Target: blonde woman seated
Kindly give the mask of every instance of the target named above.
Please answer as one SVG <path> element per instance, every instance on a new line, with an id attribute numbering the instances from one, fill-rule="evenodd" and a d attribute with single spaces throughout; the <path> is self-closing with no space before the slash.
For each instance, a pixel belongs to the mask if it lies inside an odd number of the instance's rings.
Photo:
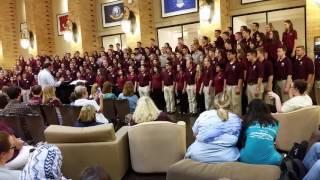
<path id="1" fill-rule="evenodd" d="M 133 119 L 129 120 L 129 125 L 133 125 L 145 122 L 156 121 L 172 121 L 168 115 L 164 112 L 160 111 L 154 103 L 152 99 L 151 98 L 147 96 L 143 96 L 138 100 L 136 108 L 132 116 L 132 118 Z"/>
<path id="2" fill-rule="evenodd" d="M 81 109 L 78 120 L 75 125 L 75 127 L 88 127 L 102 124 L 104 123 L 97 122 L 96 119 L 96 111 L 95 106 L 87 104 L 89 105 L 84 105 Z"/>
<path id="3" fill-rule="evenodd" d="M 205 163 L 211 163 L 228 162 L 237 161 L 240 155 L 239 151 L 236 146 L 240 132 L 241 128 L 241 119 L 237 115 L 232 113 L 227 110 L 230 105 L 230 97 L 224 94 L 220 93 L 215 97 L 214 103 L 217 110 L 212 110 L 206 111 L 200 114 L 194 125 L 192 129 L 196 139 L 194 143 L 190 145 L 188 149 L 186 154 L 186 158 Z"/>
<path id="4" fill-rule="evenodd" d="M 62 117 L 60 111 L 58 107 L 63 105 L 60 100 L 60 99 L 56 97 L 55 91 L 55 87 L 53 86 L 45 86 L 42 91 L 42 104 L 45 105 L 54 106 L 55 108 L 58 119 L 59 122 L 62 123 Z"/>

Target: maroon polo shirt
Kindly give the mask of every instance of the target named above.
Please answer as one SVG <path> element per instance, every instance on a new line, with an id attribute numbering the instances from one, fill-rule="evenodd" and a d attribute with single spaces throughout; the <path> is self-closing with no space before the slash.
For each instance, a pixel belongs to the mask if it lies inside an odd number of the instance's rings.
<path id="1" fill-rule="evenodd" d="M 224 77 L 226 81 L 226 84 L 229 85 L 233 86 L 238 85 L 238 81 L 239 79 L 243 79 L 243 70 L 244 72 L 242 65 L 239 61 L 236 61 L 231 64 L 231 62 L 227 63 L 226 68 L 224 75 L 225 75 Z"/>
<path id="2" fill-rule="evenodd" d="M 220 35 L 219 37 L 217 37 L 216 41 L 213 43 L 215 43 L 215 47 L 220 49 L 224 49 L 224 41 Z"/>
<path id="3" fill-rule="evenodd" d="M 263 82 L 268 82 L 268 78 L 273 75 L 274 75 L 274 70 L 272 62 L 267 60 L 264 60 L 262 63 L 264 70 Z"/>
<path id="4" fill-rule="evenodd" d="M 269 39 L 264 43 L 264 48 L 268 55 L 268 59 L 272 61 L 274 64 L 278 58 L 277 51 L 278 48 L 281 47 L 281 42 L 279 41 L 273 41 Z"/>
<path id="5" fill-rule="evenodd" d="M 185 77 L 187 85 L 194 85 L 195 83 L 195 75 L 196 73 L 195 68 L 188 68 L 190 69 L 186 69 L 185 73 Z"/>
<path id="6" fill-rule="evenodd" d="M 217 94 L 223 91 L 224 81 L 224 73 L 220 72 L 222 73 L 218 73 L 215 77 L 214 80 L 215 94 Z"/>
<path id="7" fill-rule="evenodd" d="M 135 83 L 137 79 L 136 75 L 134 74 L 128 74 L 127 76 L 127 80 L 133 82 L 131 83 Z"/>
<path id="8" fill-rule="evenodd" d="M 165 70 L 162 74 L 162 81 L 163 81 L 165 86 L 168 86 L 173 85 L 174 79 L 174 73 L 171 69 L 171 71 Z"/>
<path id="9" fill-rule="evenodd" d="M 108 73 L 107 77 L 108 81 L 114 85 L 116 85 L 117 81 L 116 83 L 117 80 L 117 77 L 115 73 L 113 72 L 109 72 L 111 73 Z"/>
<path id="10" fill-rule="evenodd" d="M 86 80 L 88 85 L 90 85 L 94 84 L 95 80 L 95 78 L 93 74 L 91 73 L 87 74 L 86 73 L 85 80 Z"/>
<path id="11" fill-rule="evenodd" d="M 126 81 L 126 79 L 123 75 L 123 77 L 117 77 L 116 84 L 116 85 L 118 88 L 118 89 L 122 90 Z"/>
<path id="12" fill-rule="evenodd" d="M 287 80 L 288 75 L 292 75 L 292 64 L 291 60 L 287 57 L 286 57 L 282 60 L 278 60 L 275 65 L 275 79 L 278 81 Z"/>
<path id="13" fill-rule="evenodd" d="M 138 76 L 137 80 L 139 84 L 139 86 L 144 87 L 144 86 L 148 86 L 150 81 L 151 81 L 151 78 L 149 74 L 145 72 L 144 73 L 140 73 Z"/>
<path id="14" fill-rule="evenodd" d="M 197 78 L 195 81 L 196 83 L 196 92 L 199 93 L 201 86 L 201 85 L 203 81 L 203 73 L 198 80 Z"/>
<path id="15" fill-rule="evenodd" d="M 320 79 L 320 59 L 317 59 L 314 61 L 315 65 L 315 80 L 319 81 Z"/>
<path id="16" fill-rule="evenodd" d="M 5 78 L 1 79 L 0 80 L 0 88 L 2 88 L 2 87 L 7 85 L 8 84 L 8 80 Z"/>
<path id="17" fill-rule="evenodd" d="M 307 79 L 309 74 L 314 74 L 314 64 L 312 60 L 308 57 L 305 54 L 305 56 L 301 58 L 301 60 L 296 59 L 293 63 L 293 80 L 300 79 L 308 80 Z"/>
<path id="18" fill-rule="evenodd" d="M 263 78 L 264 76 L 264 68 L 262 63 L 257 60 L 254 64 L 250 63 L 248 68 L 247 75 L 247 83 L 250 84 L 257 84 L 258 80 L 258 78 Z"/>
<path id="19" fill-rule="evenodd" d="M 32 82 L 31 82 L 27 79 L 21 79 L 23 80 L 19 80 L 19 85 L 22 89 L 27 90 L 31 88 L 32 84 Z"/>
<path id="20" fill-rule="evenodd" d="M 151 83 L 152 89 L 162 89 L 162 78 L 160 73 L 153 73 L 152 76 L 151 80 L 152 79 Z"/>
<path id="21" fill-rule="evenodd" d="M 297 34 L 298 33 L 294 30 L 290 31 L 287 31 L 283 32 L 282 41 L 283 45 L 287 48 L 288 51 L 292 52 L 294 47 L 294 41 L 298 38 Z"/>
<path id="22" fill-rule="evenodd" d="M 95 82 L 96 82 L 101 88 L 103 84 L 106 80 L 106 78 L 105 77 L 101 75 L 97 75 L 96 78 Z"/>
<path id="23" fill-rule="evenodd" d="M 178 72 L 176 75 L 176 79 L 175 77 L 176 82 L 176 86 L 178 91 L 182 91 L 184 87 L 184 84 L 186 80 L 185 77 L 185 73 L 183 72 Z"/>
<path id="24" fill-rule="evenodd" d="M 213 82 L 214 78 L 214 74 L 213 67 L 211 64 L 210 67 L 207 68 L 207 67 L 204 68 L 203 73 L 203 82 L 204 86 L 208 86 L 211 79 Z M 212 87 L 213 85 L 215 83 L 212 83 Z"/>

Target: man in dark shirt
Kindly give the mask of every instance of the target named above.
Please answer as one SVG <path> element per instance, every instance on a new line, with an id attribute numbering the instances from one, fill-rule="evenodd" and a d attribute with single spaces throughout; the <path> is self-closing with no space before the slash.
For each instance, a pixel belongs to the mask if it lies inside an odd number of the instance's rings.
<path id="1" fill-rule="evenodd" d="M 166 104 L 166 108 L 168 113 L 174 113 L 175 111 L 175 96 L 174 92 L 175 92 L 174 86 L 175 88 L 174 71 L 172 70 L 172 66 L 171 62 L 169 62 L 166 64 L 166 68 L 162 74 L 162 84 L 164 95 L 165 100 Z"/>
<path id="2" fill-rule="evenodd" d="M 214 43 L 215 47 L 220 49 L 224 49 L 224 41 L 222 37 L 221 36 L 221 30 L 215 30 L 215 37 L 216 39 Z"/>
<path id="3" fill-rule="evenodd" d="M 140 97 L 145 96 L 150 96 L 151 79 L 150 75 L 147 71 L 145 67 L 146 66 L 141 65 L 140 70 L 140 74 L 139 74 L 137 79 L 139 80 L 137 82 L 139 95 Z"/>
<path id="4" fill-rule="evenodd" d="M 293 80 L 300 79 L 302 79 L 306 81 L 308 85 L 307 86 L 307 91 L 309 94 L 313 85 L 314 68 L 314 64 L 312 60 L 306 55 L 304 46 L 298 46 L 296 49 L 296 58 L 293 62 Z"/>
<path id="5" fill-rule="evenodd" d="M 257 56 L 258 60 L 262 63 L 264 70 L 263 82 L 264 90 L 264 97 L 263 95 L 264 101 L 268 104 L 273 104 L 267 93 L 272 91 L 273 86 L 273 82 L 274 72 L 273 65 L 271 61 L 265 59 L 265 52 L 263 48 L 258 48 L 257 51 Z"/>
<path id="6" fill-rule="evenodd" d="M 236 50 L 231 50 L 227 52 L 227 58 L 229 62 L 227 63 L 225 72 L 224 81 L 224 91 L 228 94 L 231 99 L 230 110 L 234 113 L 240 115 L 242 114 L 242 93 L 243 75 L 244 77 L 242 64 L 237 60 L 237 55 Z"/>
<path id="7" fill-rule="evenodd" d="M 247 88 L 248 104 L 254 99 L 259 98 L 257 99 L 262 99 L 263 95 L 264 88 L 262 83 L 264 75 L 264 68 L 262 64 L 257 58 L 257 51 L 255 50 L 250 50 L 247 54 L 247 58 L 250 63 L 249 64 L 247 75 Z"/>
<path id="8" fill-rule="evenodd" d="M 282 46 L 277 49 L 277 53 L 278 57 L 277 61 L 275 65 L 275 80 L 280 92 L 277 92 L 277 94 L 281 96 L 282 103 L 288 100 L 289 98 L 289 91 L 292 81 L 292 63 L 290 58 L 286 57 L 286 48 L 283 46 Z"/>

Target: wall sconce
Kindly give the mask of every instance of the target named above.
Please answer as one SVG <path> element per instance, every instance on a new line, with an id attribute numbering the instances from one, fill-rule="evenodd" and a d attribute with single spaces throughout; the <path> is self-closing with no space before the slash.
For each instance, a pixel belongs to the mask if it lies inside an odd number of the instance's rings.
<path id="1" fill-rule="evenodd" d="M 71 41 L 77 42 L 77 27 L 76 23 L 75 23 L 70 20 L 68 20 L 66 24 L 67 24 L 67 27 L 63 34 L 64 38 L 64 40 L 68 42 L 73 42 Z"/>
<path id="2" fill-rule="evenodd" d="M 201 22 L 204 23 L 202 22 L 208 23 L 210 21 L 211 15 L 211 6 L 213 2 L 213 0 L 204 0 L 201 6 L 200 5 L 199 14 L 200 22 Z"/>
<path id="3" fill-rule="evenodd" d="M 20 46 L 24 49 L 33 48 L 33 44 L 34 40 L 33 32 L 28 30 L 27 25 L 26 23 L 21 23 L 20 27 L 21 37 L 20 42 Z"/>
<path id="4" fill-rule="evenodd" d="M 320 7 L 320 0 L 314 0 L 314 3 L 318 6 Z"/>
<path id="5" fill-rule="evenodd" d="M 136 18 L 133 11 L 131 11 L 128 7 L 124 6 L 124 9 L 123 18 L 121 22 L 122 31 L 127 34 L 128 33 L 134 33 L 135 29 L 136 22 Z"/>

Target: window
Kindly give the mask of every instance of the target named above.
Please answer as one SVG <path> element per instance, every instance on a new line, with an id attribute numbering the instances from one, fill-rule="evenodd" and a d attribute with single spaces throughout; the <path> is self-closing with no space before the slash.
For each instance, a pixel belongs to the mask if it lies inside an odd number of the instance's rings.
<path id="1" fill-rule="evenodd" d="M 284 31 L 284 25 L 283 25 L 285 20 L 291 20 L 293 24 L 295 30 L 297 31 L 298 35 L 298 45 L 306 45 L 306 40 L 305 36 L 306 30 L 305 11 L 305 7 L 298 7 L 296 8 L 285 9 L 279 10 L 274 10 L 245 15 L 235 16 L 233 18 L 233 28 L 234 32 L 238 32 L 240 30 L 240 26 L 245 25 L 246 25 L 251 28 L 251 24 L 254 22 L 258 22 L 260 25 L 260 30 L 261 32 L 265 32 L 265 28 L 264 27 L 267 23 L 271 23 L 274 27 L 274 29 L 278 31 L 280 36 L 280 40 L 282 40 L 282 34 Z"/>
<path id="2" fill-rule="evenodd" d="M 102 39 L 102 43 L 105 50 L 106 52 L 109 48 L 109 44 L 110 45 L 112 44 L 115 48 L 116 43 L 120 43 L 121 48 L 123 49 L 127 47 L 126 41 L 126 37 L 125 34 L 116 34 L 118 35 L 103 36 Z"/>
<path id="3" fill-rule="evenodd" d="M 160 28 L 158 28 L 158 37 L 159 45 L 161 48 L 164 44 L 165 43 L 169 43 L 170 45 L 173 49 L 174 50 L 177 45 L 178 41 L 177 39 L 180 37 L 183 37 L 184 39 L 185 44 L 189 46 L 193 43 L 193 39 L 199 37 L 199 33 L 200 25 L 199 23 L 194 23 L 190 24 L 187 24 L 170 27 Z"/>

